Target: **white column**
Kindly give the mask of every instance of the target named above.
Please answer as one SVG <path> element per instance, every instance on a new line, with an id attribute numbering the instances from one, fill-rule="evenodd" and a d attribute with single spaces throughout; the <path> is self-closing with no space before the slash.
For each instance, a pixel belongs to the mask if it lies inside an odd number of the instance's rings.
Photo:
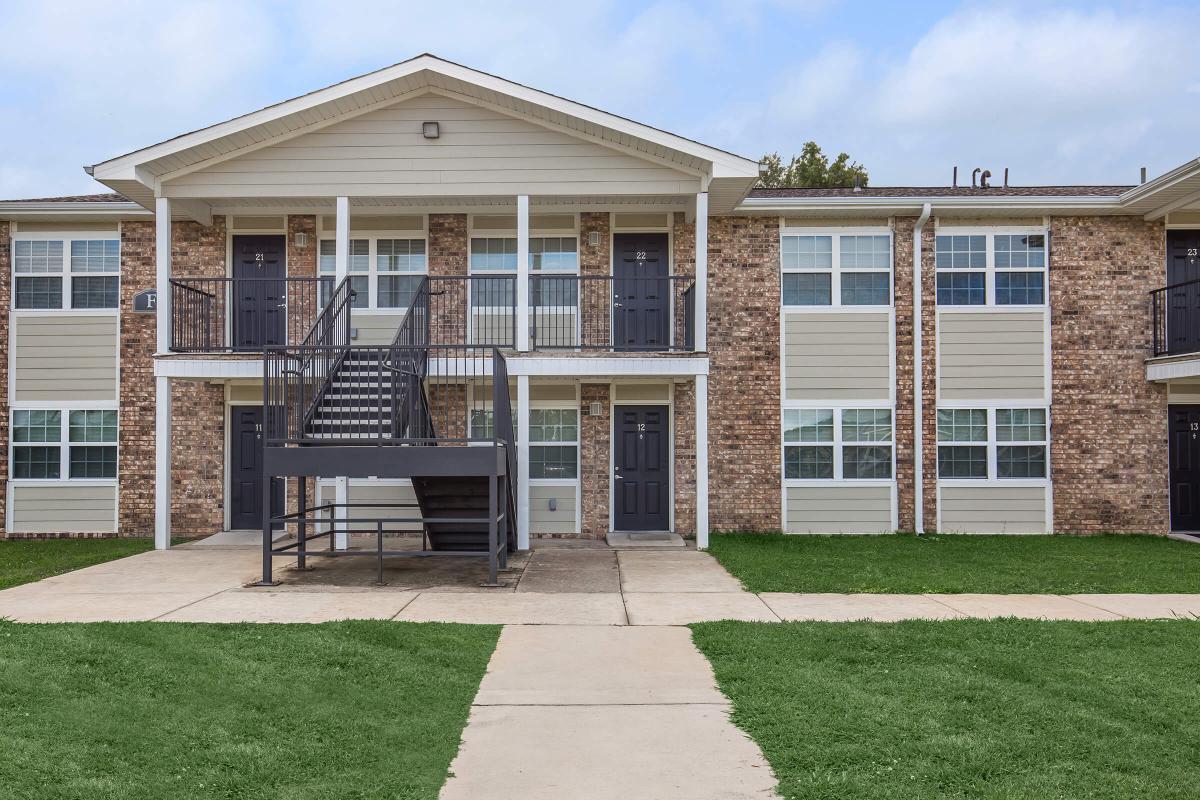
<path id="1" fill-rule="evenodd" d="M 349 275 L 349 250 L 350 234 L 349 201 L 348 197 L 336 197 L 335 267 L 335 285 L 339 285 Z M 338 476 L 335 480 L 335 505 L 344 506 L 348 501 L 348 477 Z M 346 550 L 348 546 L 348 530 L 346 524 L 335 524 L 334 545 L 337 550 Z M 346 518 L 349 513 L 348 509 L 337 507 L 334 512 L 335 518 Z"/>
<path id="2" fill-rule="evenodd" d="M 335 504 L 339 507 L 334 510 L 334 518 L 346 518 L 349 514 L 348 509 L 342 507 L 348 502 L 348 477 L 340 476 L 335 479 Z M 346 524 L 335 524 L 335 549 L 345 551 L 348 547 L 348 530 Z"/>
<path id="3" fill-rule="evenodd" d="M 702 352 L 707 350 L 707 288 L 708 266 L 707 256 L 708 244 L 708 192 L 701 192 L 696 195 L 695 240 L 695 289 L 694 293 L 695 309 L 695 350 Z"/>
<path id="4" fill-rule="evenodd" d="M 524 550 L 529 548 L 530 520 L 529 463 L 529 426 L 530 404 L 529 375 L 517 375 L 517 456 L 518 472 L 516 489 L 518 520 L 517 533 L 518 549 Z"/>
<path id="5" fill-rule="evenodd" d="M 529 196 L 520 194 L 517 198 L 517 261 L 516 284 L 516 348 L 520 351 L 530 350 L 529 340 Z"/>
<path id="6" fill-rule="evenodd" d="M 708 375 L 697 375 L 695 381 L 695 402 L 696 500 L 696 544 L 699 549 L 707 549 L 709 538 L 709 472 L 708 449 Z"/>
<path id="7" fill-rule="evenodd" d="M 155 549 L 164 550 L 170 548 L 171 530 L 171 422 L 170 379 L 165 377 L 155 377 L 155 430 L 156 434 L 155 455 L 155 510 L 154 543 Z"/>
<path id="8" fill-rule="evenodd" d="M 348 197 L 336 197 L 335 266 L 335 285 L 339 284 L 349 275 L 349 248 L 350 236 L 349 203 Z"/>
<path id="9" fill-rule="evenodd" d="M 155 508 L 154 541 L 155 549 L 169 549 L 171 536 L 171 407 L 169 378 L 157 377 L 155 383 Z M 170 347 L 172 318 L 170 290 L 171 256 L 171 201 L 161 197 L 155 200 L 156 247 L 156 352 L 167 353 Z"/>

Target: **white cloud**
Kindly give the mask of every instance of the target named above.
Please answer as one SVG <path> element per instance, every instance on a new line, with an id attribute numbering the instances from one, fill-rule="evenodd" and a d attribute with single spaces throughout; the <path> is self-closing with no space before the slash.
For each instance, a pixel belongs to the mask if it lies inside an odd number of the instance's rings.
<path id="1" fill-rule="evenodd" d="M 939 183 L 948 179 L 952 166 L 1014 167 L 1013 183 L 1134 181 L 1132 162 L 1149 163 L 1164 171 L 1200 149 L 1190 141 L 1200 115 L 1186 99 L 1200 73 L 1200 59 L 1187 41 L 1200 16 L 1193 12 L 1131 12 L 1024 9 L 975 7 L 940 20 L 898 59 L 868 59 L 858 47 L 833 44 L 787 70 L 792 76 L 765 99 L 747 101 L 755 108 L 742 125 L 739 137 L 756 151 L 799 147 L 800 142 L 814 138 L 828 150 L 846 150 L 869 166 L 875 183 Z"/>

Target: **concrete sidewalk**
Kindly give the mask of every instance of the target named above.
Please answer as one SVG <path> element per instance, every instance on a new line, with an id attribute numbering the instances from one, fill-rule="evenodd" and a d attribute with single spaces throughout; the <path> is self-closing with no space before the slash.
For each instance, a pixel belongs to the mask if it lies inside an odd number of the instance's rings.
<path id="1" fill-rule="evenodd" d="M 797 620 L 835 621 L 1017 617 L 1089 621 L 1200 617 L 1200 595 L 1168 594 L 989 595 L 985 594 L 928 595 L 747 593 L 709 554 L 692 550 L 630 550 L 547 548 L 520 559 L 505 589 L 480 589 L 476 561 L 456 570 L 444 559 L 432 571 L 409 559 L 388 569 L 389 586 L 375 587 L 372 579 L 336 571 L 297 572 L 287 565 L 275 570 L 283 585 L 269 589 L 244 587 L 257 578 L 261 557 L 255 548 L 181 547 L 166 551 L 149 552 L 0 591 L 0 616 L 24 622 L 163 621 L 220 622 L 316 622 L 352 618 L 500 624 L 569 625 L 678 625 L 724 619 L 771 622 Z M 364 576 L 375 574 L 366 558 L 360 562 Z M 321 574 L 331 574 L 338 583 L 320 583 Z"/>
<path id="2" fill-rule="evenodd" d="M 710 666 L 693 644 L 688 629 L 676 627 L 530 626 L 505 626 L 474 703 L 451 774 L 440 795 L 445 800 L 475 798 L 537 800 L 658 800 L 665 798 L 728 800 L 775 797 L 775 779 L 759 747 L 729 722 L 730 703 L 716 687 Z"/>

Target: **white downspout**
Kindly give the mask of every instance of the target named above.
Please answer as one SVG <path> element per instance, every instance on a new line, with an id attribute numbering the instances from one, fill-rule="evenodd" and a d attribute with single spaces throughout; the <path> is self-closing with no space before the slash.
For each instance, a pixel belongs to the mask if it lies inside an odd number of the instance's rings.
<path id="1" fill-rule="evenodd" d="M 913 392 L 914 414 L 914 491 L 915 533 L 924 534 L 923 512 L 923 421 L 922 298 L 923 287 L 922 278 L 922 231 L 932 212 L 931 203 L 925 203 L 913 230 L 913 345 L 914 385 Z"/>

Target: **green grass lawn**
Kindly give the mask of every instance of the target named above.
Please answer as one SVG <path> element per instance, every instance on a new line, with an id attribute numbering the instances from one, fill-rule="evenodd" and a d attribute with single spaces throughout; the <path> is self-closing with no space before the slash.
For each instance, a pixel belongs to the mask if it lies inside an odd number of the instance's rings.
<path id="1" fill-rule="evenodd" d="M 923 798 L 1056 799 L 1196 798 L 1200 781 L 1200 698 L 1195 679 L 1200 650 L 1200 621 L 1127 621 L 1098 623 L 958 620 L 939 622 L 766 624 L 723 622 L 692 625 L 695 641 L 713 665 L 719 685 L 734 704 L 733 721 L 758 742 L 774 769 L 785 798 L 849 798 L 868 800 Z"/>
<path id="2" fill-rule="evenodd" d="M 347 798 L 435 798 L 445 779 L 473 699 L 498 636 L 499 627 L 358 621 L 307 625 L 205 625 L 154 623 L 21 625 L 0 622 L 0 792 L 6 798 Z"/>
<path id="3" fill-rule="evenodd" d="M 150 550 L 153 548 L 153 540 L 144 538 L 112 538 L 108 539 L 4 540 L 0 540 L 0 589 L 6 588 Z"/>
<path id="4" fill-rule="evenodd" d="M 1153 536 L 987 536 L 967 535 L 789 536 L 774 534 L 725 534 L 711 536 L 710 552 L 752 592 L 1024 593 L 1200 593 L 1200 545 Z"/>

